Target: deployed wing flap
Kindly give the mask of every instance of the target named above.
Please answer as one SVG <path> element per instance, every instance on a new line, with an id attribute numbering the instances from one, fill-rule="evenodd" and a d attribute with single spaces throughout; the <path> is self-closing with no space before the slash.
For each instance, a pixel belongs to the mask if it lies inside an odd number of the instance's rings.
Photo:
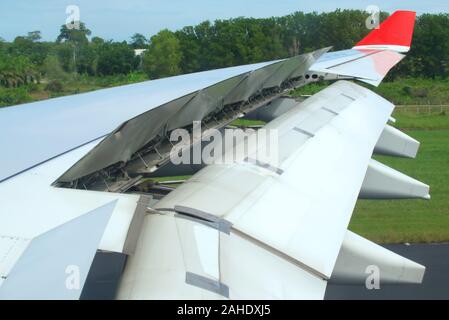
<path id="1" fill-rule="evenodd" d="M 250 297 L 257 299 L 320 299 L 324 296 L 326 281 L 292 259 L 254 239 L 236 231 L 231 232 L 229 224 L 213 218 L 208 218 L 208 214 L 195 212 L 186 208 L 175 208 L 190 213 L 190 216 L 177 214 L 177 229 L 182 250 L 184 263 L 186 270 L 186 283 L 191 286 L 195 286 L 231 299 L 244 299 Z"/>
<path id="2" fill-rule="evenodd" d="M 308 300 L 322 299 L 324 295 L 327 282 L 294 261 L 257 241 L 235 231 L 228 236 L 224 234 L 220 234 L 220 246 L 222 246 L 220 253 L 220 268 L 222 281 L 229 287 L 231 299 L 246 299 L 249 297 L 256 299 L 283 300 L 295 299 Z"/>
<path id="3" fill-rule="evenodd" d="M 66 300 L 79 299 L 91 265 L 107 224 L 116 204 L 114 201 L 35 238 L 31 241 L 7 276 L 0 288 L 0 299 L 17 300 L 37 299 L 42 300 Z"/>
<path id="4" fill-rule="evenodd" d="M 233 224 L 233 228 L 287 255 L 326 277 L 330 277 L 374 148 L 393 110 L 393 105 L 370 91 L 349 82 L 338 82 L 304 102 L 301 106 L 286 113 L 269 124 L 266 128 L 279 129 L 280 141 L 280 153 L 284 154 L 280 164 L 240 162 L 232 165 L 216 164 L 204 169 L 158 204 L 158 208 L 174 208 L 179 205 L 223 218 Z M 296 134 L 297 138 L 305 137 L 299 145 L 282 145 L 282 137 L 288 134 Z M 331 103 L 341 96 L 347 99 L 340 106 Z M 324 117 L 323 108 L 334 107 L 338 112 L 328 112 Z M 283 199 L 280 204 L 272 199 Z"/>
<path id="5" fill-rule="evenodd" d="M 257 108 L 259 103 L 262 105 L 280 94 L 287 88 L 294 87 L 319 56 L 329 49 L 325 48 L 314 52 L 279 61 L 275 61 L 262 65 L 257 65 L 252 69 L 206 87 L 143 113 L 123 123 L 92 150 L 57 180 L 62 183 L 70 183 L 106 168 L 121 163 L 126 163 L 133 158 L 140 162 L 142 149 L 161 161 L 159 151 L 155 151 L 156 146 L 160 147 L 162 141 L 171 150 L 172 145 L 166 141 L 169 134 L 172 130 L 192 125 L 192 121 L 203 121 L 210 117 L 215 119 L 218 113 L 226 114 L 221 124 L 213 124 L 221 128 L 242 114 L 242 106 L 247 105 L 250 111 L 252 107 Z M 159 166 L 152 165 L 146 168 L 150 172 L 154 172 Z M 147 162 L 143 161 L 147 167 Z M 226 106 L 227 110 L 223 111 Z"/>
<path id="6" fill-rule="evenodd" d="M 0 126 L 1 130 L 0 141 L 2 148 L 2 156 L 0 160 L 0 182 L 37 165 L 107 135 L 125 121 L 177 99 L 193 93 L 230 78 L 253 71 L 277 62 L 273 61 L 264 63 L 200 72 L 144 82 L 115 88 L 102 89 L 98 91 L 25 104 L 9 108 L 0 108 Z M 28 133 L 33 132 L 32 140 Z M 86 119 L 92 120 L 87 124 Z"/>
<path id="7" fill-rule="evenodd" d="M 142 252 L 145 258 L 139 261 L 130 257 L 128 267 L 123 276 L 118 298 L 123 299 L 249 299 L 322 299 L 325 293 L 326 281 L 305 269 L 287 257 L 257 241 L 235 232 L 228 233 L 221 230 L 216 224 L 193 215 L 180 214 L 164 211 L 151 210 L 143 223 L 149 228 L 139 240 L 139 247 L 149 243 L 156 244 Z"/>

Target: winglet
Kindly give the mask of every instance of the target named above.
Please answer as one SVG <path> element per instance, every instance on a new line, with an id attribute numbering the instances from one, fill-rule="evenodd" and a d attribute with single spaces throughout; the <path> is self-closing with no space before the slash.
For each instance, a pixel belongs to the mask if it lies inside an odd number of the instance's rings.
<path id="1" fill-rule="evenodd" d="M 353 48 L 356 49 L 386 49 L 398 52 L 407 52 L 410 50 L 413 34 L 416 16 L 416 12 L 410 11 L 396 11 L 381 24 L 379 28 L 374 30 L 370 33 Z"/>

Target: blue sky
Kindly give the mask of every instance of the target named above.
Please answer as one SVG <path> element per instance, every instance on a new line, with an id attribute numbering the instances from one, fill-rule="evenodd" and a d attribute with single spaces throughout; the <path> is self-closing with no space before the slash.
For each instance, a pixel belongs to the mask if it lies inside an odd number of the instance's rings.
<path id="1" fill-rule="evenodd" d="M 430 12 L 449 12 L 449 0 L 443 0 L 388 0 L 343 0 L 337 1 L 317 0 L 150 0 L 10 0 L 0 0 L 0 37 L 7 40 L 13 40 L 16 35 L 25 35 L 28 31 L 41 30 L 45 40 L 53 40 L 57 37 L 60 26 L 65 23 L 67 16 L 65 12 L 66 5 L 78 5 L 80 9 L 81 19 L 93 31 L 93 35 L 116 40 L 129 40 L 130 36 L 138 31 L 148 37 L 164 28 L 175 30 L 187 25 L 193 25 L 205 20 L 211 20 L 241 16 L 254 17 L 262 17 L 279 16 L 298 11 L 312 12 L 332 11 L 338 8 L 364 9 L 369 5 L 377 5 L 382 10 L 391 12 L 398 9 L 407 9 L 414 10 L 419 13 Z"/>

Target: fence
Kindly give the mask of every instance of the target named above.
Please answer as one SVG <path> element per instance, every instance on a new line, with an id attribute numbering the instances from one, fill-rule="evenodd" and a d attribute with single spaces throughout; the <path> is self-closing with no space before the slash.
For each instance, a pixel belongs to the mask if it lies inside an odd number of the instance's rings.
<path id="1" fill-rule="evenodd" d="M 395 111 L 398 112 L 413 112 L 419 114 L 425 113 L 429 114 L 434 113 L 449 113 L 449 105 L 397 105 Z"/>

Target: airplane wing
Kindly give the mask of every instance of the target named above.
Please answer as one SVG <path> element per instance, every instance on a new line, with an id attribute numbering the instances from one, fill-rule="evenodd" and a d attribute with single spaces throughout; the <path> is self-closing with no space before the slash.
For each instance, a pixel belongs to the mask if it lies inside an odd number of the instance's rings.
<path id="1" fill-rule="evenodd" d="M 193 299 L 222 297 L 233 299 L 320 299 L 324 297 L 325 289 L 334 271 L 345 237 L 349 237 L 349 248 L 352 243 L 347 228 L 359 194 L 364 190 L 372 154 L 384 130 L 394 108 L 392 104 L 368 90 L 350 82 L 337 82 L 269 123 L 264 129 L 279 132 L 278 163 L 256 160 L 256 154 L 261 152 L 259 144 L 249 147 L 250 155 L 231 164 L 219 161 L 203 169 L 149 210 L 144 222 L 135 254 L 128 261 L 128 266 L 123 276 L 118 298 L 125 299 L 161 299 L 184 298 Z M 364 254 L 379 265 L 389 265 L 382 270 L 391 281 L 398 280 L 405 269 L 410 275 L 406 280 L 420 282 L 425 268 L 400 257 L 388 261 L 382 260 L 387 254 L 381 249 L 362 244 Z M 428 188 L 421 191 L 423 197 L 428 196 Z M 370 251 L 381 253 L 371 258 Z M 237 146 L 224 152 L 236 152 Z M 358 261 L 354 250 L 351 258 Z M 377 180 L 378 187 L 382 187 L 381 181 Z"/>
<path id="2" fill-rule="evenodd" d="M 118 295 L 121 299 L 150 298 L 229 298 L 322 299 L 328 280 L 360 282 L 367 263 L 377 263 L 382 269 L 387 282 L 421 282 L 424 268 L 349 232 L 347 226 L 357 197 L 376 199 L 430 198 L 428 186 L 372 160 L 371 153 L 414 158 L 420 143 L 386 124 L 391 119 L 392 105 L 369 90 L 348 82 L 338 82 L 302 103 L 284 96 L 288 91 L 318 80 L 347 78 L 378 84 L 392 66 L 400 60 L 407 44 L 400 35 L 411 38 L 414 17 L 413 13 L 399 12 L 394 14 L 356 47 L 348 51 L 328 53 L 329 48 L 287 59 L 252 65 L 203 72 L 0 109 L 0 146 L 2 150 L 0 161 L 0 297 L 77 299 L 81 289 L 65 292 L 61 282 L 68 263 L 67 248 L 75 247 L 74 259 L 81 272 L 79 280 L 81 287 L 89 270 L 95 249 L 129 255 Z M 257 160 L 256 153 L 231 164 L 221 163 L 178 166 L 171 163 L 173 144 L 169 137 L 177 128 L 196 133 L 192 121 L 198 121 L 204 128 L 182 148 L 194 150 L 211 129 L 224 130 L 235 120 L 258 111 L 269 124 L 265 128 L 279 132 L 279 161 Z M 160 175 L 179 175 L 197 173 L 192 179 L 165 197 L 147 191 L 147 179 Z M 21 290 L 22 284 L 33 280 L 29 292 Z M 384 37 L 397 29 L 401 31 L 399 36 Z M 260 148 L 252 143 L 252 151 L 257 153 Z M 81 230 L 91 232 L 85 239 Z"/>
<path id="3" fill-rule="evenodd" d="M 238 118 L 245 112 L 277 98 L 286 91 L 304 83 L 304 74 L 310 66 L 326 49 L 284 60 L 200 73 L 85 94 L 1 109 L 0 114 L 2 156 L 0 160 L 0 193 L 2 197 L 0 215 L 0 276 L 4 280 L 14 277 L 16 267 L 24 270 L 21 258 L 26 253 L 25 249 L 30 242 L 53 229 L 68 224 L 66 230 L 71 229 L 69 222 L 111 202 L 117 201 L 103 231 L 97 231 L 101 236 L 98 249 L 108 252 L 133 254 L 139 233 L 141 220 L 145 210 L 154 200 L 151 195 L 129 190 L 135 185 L 145 181 L 147 172 L 152 160 L 155 169 L 167 161 L 158 155 L 165 152 L 160 146 L 167 132 L 186 126 L 193 120 L 201 120 L 221 127 Z M 13 284 L 21 281 L 4 281 L 0 291 L 12 292 Z M 112 171 L 104 177 L 103 172 L 112 165 Z M 166 147 L 173 147 L 165 138 Z M 35 287 L 45 291 L 41 285 Z M 38 246 L 42 251 L 46 246 Z"/>

